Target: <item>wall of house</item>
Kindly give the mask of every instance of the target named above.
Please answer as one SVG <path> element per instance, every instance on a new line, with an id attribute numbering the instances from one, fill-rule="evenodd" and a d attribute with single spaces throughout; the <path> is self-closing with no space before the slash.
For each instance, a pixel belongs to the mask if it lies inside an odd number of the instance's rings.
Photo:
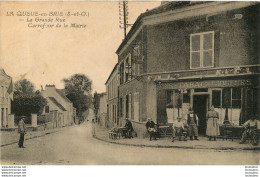
<path id="1" fill-rule="evenodd" d="M 7 91 L 11 82 L 11 77 L 8 76 L 1 72 L 1 69 L 0 71 L 0 127 L 7 127 L 8 125 L 8 116 L 11 112 L 11 101 L 10 96 Z M 3 110 L 3 115 L 2 113 Z"/>
<path id="2" fill-rule="evenodd" d="M 64 117 L 66 125 L 71 125 L 73 122 L 73 108 L 72 103 L 68 102 L 62 97 L 61 97 L 59 93 L 57 93 L 55 86 L 47 86 L 44 88 L 46 89 L 41 92 L 42 96 L 46 98 L 49 97 L 53 97 L 68 111 L 63 115 L 66 117 Z M 53 110 L 60 110 L 56 108 L 54 109 L 51 107 L 50 107 L 50 111 Z M 50 103 L 51 105 L 51 101 L 49 99 L 48 104 Z"/>
<path id="3" fill-rule="evenodd" d="M 107 115 L 107 127 L 110 128 L 114 127 L 115 124 L 116 126 L 117 115 L 118 117 L 118 110 L 117 112 L 118 106 L 118 87 L 119 83 L 118 76 L 118 71 L 119 70 L 115 69 L 109 79 L 106 84 L 107 104 L 108 104 Z M 113 122 L 113 116 L 115 120 Z M 114 106 L 114 111 L 113 109 Z"/>
<path id="4" fill-rule="evenodd" d="M 107 117 L 109 118 L 107 118 L 108 122 L 107 121 L 108 127 L 109 128 L 111 128 L 115 126 L 116 125 L 117 125 L 118 109 L 118 100 L 117 98 L 113 98 L 115 99 L 108 100 L 107 104 L 108 103 Z M 113 109 L 114 106 L 114 111 Z"/>
<path id="5" fill-rule="evenodd" d="M 190 70 L 190 34 L 210 31 L 214 31 L 215 34 L 214 39 L 214 58 L 215 62 L 213 66 L 218 67 L 244 65 L 259 64 L 259 54 L 258 50 L 259 44 L 259 5 L 249 7 L 233 11 L 225 12 L 208 16 L 203 16 L 186 19 L 164 24 L 147 27 L 146 35 L 147 39 L 147 64 L 146 68 L 148 73 L 155 72 L 183 70 Z"/>
<path id="6" fill-rule="evenodd" d="M 131 42 L 126 48 L 118 57 L 118 62 L 120 63 L 130 52 L 132 56 L 133 53 L 133 50 L 135 45 L 138 41 L 142 41 L 143 36 L 142 33 L 142 29 L 136 36 L 134 40 L 132 41 Z"/>
<path id="7" fill-rule="evenodd" d="M 155 109 L 157 106 L 156 90 L 156 86 L 154 82 L 153 81 L 149 81 L 149 78 L 147 78 L 148 81 L 146 85 L 146 93 L 145 91 L 146 97 L 146 108 L 147 118 L 151 118 L 154 122 L 157 122 L 157 109 Z"/>
<path id="8" fill-rule="evenodd" d="M 135 92 L 139 92 L 139 121 L 142 122 L 146 120 L 146 92 L 145 94 L 146 89 L 145 84 L 142 82 L 146 82 L 144 78 L 140 79 L 142 80 L 136 80 L 136 79 L 124 84 L 119 87 L 119 99 L 122 98 L 123 100 L 123 106 L 122 110 L 123 116 L 119 115 L 121 119 L 125 119 L 126 117 L 126 95 L 132 94 L 131 95 L 132 104 L 133 106 L 134 94 Z M 133 107 L 132 105 L 131 116 L 130 120 L 134 120 L 134 112 Z"/>
<path id="9" fill-rule="evenodd" d="M 107 95 L 104 94 L 100 96 L 99 105 L 98 115 L 97 115 L 99 118 L 102 126 L 105 127 L 106 127 L 107 111 Z"/>

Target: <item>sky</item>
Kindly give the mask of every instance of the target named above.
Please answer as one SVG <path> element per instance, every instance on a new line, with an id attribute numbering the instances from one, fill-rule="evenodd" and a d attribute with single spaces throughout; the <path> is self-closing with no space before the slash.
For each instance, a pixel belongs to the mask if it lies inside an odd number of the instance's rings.
<path id="1" fill-rule="evenodd" d="M 62 79 L 67 78 L 76 73 L 82 73 L 87 75 L 93 82 L 93 91 L 101 92 L 105 92 L 105 83 L 114 66 L 117 62 L 117 58 L 116 51 L 123 39 L 124 35 L 124 30 L 119 28 L 119 6 L 118 2 L 0 2 L 1 13 L 0 20 L 0 66 L 12 77 L 14 82 L 21 79 L 25 78 L 29 80 L 35 85 L 36 89 L 40 89 L 40 85 L 53 84 L 58 88 L 63 88 L 64 86 Z M 151 9 L 160 5 L 159 1 L 151 2 L 128 2 L 129 10 L 129 23 L 133 24 L 139 15 L 149 9 Z M 64 16 L 58 16 L 59 20 L 65 19 L 65 23 L 68 27 L 55 28 L 57 24 L 64 25 L 63 22 L 55 21 L 57 17 L 50 16 L 54 12 L 62 12 Z M 79 12 L 85 12 L 90 16 L 65 16 L 66 12 L 74 13 Z M 34 25 L 45 24 L 54 24 L 53 28 L 27 27 Z M 71 22 L 87 26 L 84 28 L 70 28 Z M 35 16 L 36 12 L 49 15 L 41 16 Z M 28 12 L 32 13 L 28 16 L 18 16 Z M 47 21 L 37 21 L 38 17 Z M 52 18 L 53 22 L 47 22 Z"/>

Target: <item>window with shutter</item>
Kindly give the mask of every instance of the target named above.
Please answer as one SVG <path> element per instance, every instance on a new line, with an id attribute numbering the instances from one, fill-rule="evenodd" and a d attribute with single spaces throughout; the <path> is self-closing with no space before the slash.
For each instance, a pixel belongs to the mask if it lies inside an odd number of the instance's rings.
<path id="1" fill-rule="evenodd" d="M 135 121 L 139 121 L 139 92 L 135 92 L 134 95 L 134 105 L 133 109 L 134 115 L 134 119 Z"/>

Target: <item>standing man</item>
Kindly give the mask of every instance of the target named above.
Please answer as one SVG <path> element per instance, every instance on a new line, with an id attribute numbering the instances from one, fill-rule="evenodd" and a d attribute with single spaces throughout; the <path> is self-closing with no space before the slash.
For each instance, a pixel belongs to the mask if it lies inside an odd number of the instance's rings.
<path id="1" fill-rule="evenodd" d="M 193 111 L 191 107 L 189 107 L 189 112 L 187 116 L 188 117 L 187 122 L 189 128 L 189 132 L 190 140 L 193 140 L 193 135 L 195 139 L 196 140 L 200 140 L 196 137 L 198 137 L 198 118 L 197 116 Z"/>
<path id="2" fill-rule="evenodd" d="M 214 106 L 212 105 L 210 109 L 210 111 L 208 111 L 207 115 L 206 119 L 207 117 L 207 125 L 206 134 L 209 138 L 209 141 L 211 141 L 212 136 L 214 139 L 214 141 L 216 141 L 216 137 L 220 135 L 219 125 L 218 120 L 219 122 L 219 116 L 218 112 L 214 110 Z"/>
<path id="3" fill-rule="evenodd" d="M 20 137 L 18 146 L 20 147 L 18 148 L 26 148 L 23 146 L 24 140 L 24 136 L 26 132 L 26 127 L 24 122 L 26 117 L 24 116 L 22 116 L 18 124 L 18 133 L 20 133 Z"/>
<path id="4" fill-rule="evenodd" d="M 258 123 L 256 119 L 257 116 L 255 115 L 251 115 L 251 116 L 250 120 L 249 120 L 243 124 L 243 126 L 245 129 L 242 135 L 241 142 L 240 140 L 239 144 L 244 144 L 246 142 L 247 138 L 250 138 L 251 141 L 254 146 L 258 145 L 259 144 L 259 140 L 257 130 L 258 132 L 257 127 L 257 123 Z"/>

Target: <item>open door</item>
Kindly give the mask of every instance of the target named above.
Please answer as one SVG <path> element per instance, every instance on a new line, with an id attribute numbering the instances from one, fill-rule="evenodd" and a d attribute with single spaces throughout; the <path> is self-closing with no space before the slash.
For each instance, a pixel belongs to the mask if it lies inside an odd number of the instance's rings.
<path id="1" fill-rule="evenodd" d="M 205 135 L 206 133 L 206 129 L 207 123 L 206 116 L 208 108 L 208 103 L 209 95 L 194 95 L 193 98 L 193 108 L 194 112 L 198 117 L 199 120 L 198 125 L 198 131 L 200 135 Z"/>

